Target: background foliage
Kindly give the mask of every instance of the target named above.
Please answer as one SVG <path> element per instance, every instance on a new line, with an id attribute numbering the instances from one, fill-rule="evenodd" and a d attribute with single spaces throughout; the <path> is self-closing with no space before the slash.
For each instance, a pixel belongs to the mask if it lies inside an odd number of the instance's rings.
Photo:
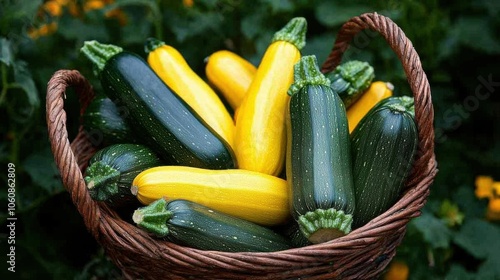
<path id="1" fill-rule="evenodd" d="M 179 49 L 193 69 L 203 75 L 205 57 L 218 49 L 231 49 L 257 65 L 273 33 L 294 16 L 305 16 L 308 21 L 307 45 L 303 50 L 303 54 L 315 54 L 320 62 L 327 57 L 341 24 L 353 16 L 374 11 L 389 17 L 399 25 L 410 39 L 418 53 L 430 82 L 435 110 L 436 148 L 439 172 L 433 185 L 430 197 L 420 217 L 413 219 L 394 260 L 403 265 L 398 275 L 403 276 L 409 268 L 409 279 L 500 279 L 500 222 L 485 218 L 488 201 L 474 196 L 474 181 L 477 175 L 488 175 L 500 181 L 500 75 L 498 64 L 500 60 L 500 2 L 492 0 L 442 2 L 435 0 L 368 1 L 272 0 L 245 1 L 239 0 L 164 1 L 158 0 L 49 0 L 1 0 L 0 15 L 0 56 L 1 82 L 0 105 L 0 156 L 2 181 L 6 181 L 7 162 L 16 164 L 16 213 L 18 220 L 16 231 L 16 277 L 27 279 L 34 275 L 51 279 L 115 279 L 120 275 L 87 231 L 61 183 L 48 142 L 44 104 L 47 83 L 53 73 L 60 69 L 79 69 L 99 91 L 99 83 L 94 79 L 90 65 L 78 52 L 85 40 L 96 40 L 115 44 L 144 56 L 143 43 L 148 36 L 156 37 Z M 374 66 L 377 79 L 389 81 L 395 85 L 395 95 L 411 94 L 401 64 L 383 39 L 375 36 L 367 43 L 351 49 L 344 58 L 366 60 Z M 75 97 L 68 93 L 66 104 L 70 136 L 74 136 L 78 125 L 78 104 Z M 0 192 L 2 225 L 6 218 L 7 192 Z M 0 276 L 7 272 L 3 267 Z"/>

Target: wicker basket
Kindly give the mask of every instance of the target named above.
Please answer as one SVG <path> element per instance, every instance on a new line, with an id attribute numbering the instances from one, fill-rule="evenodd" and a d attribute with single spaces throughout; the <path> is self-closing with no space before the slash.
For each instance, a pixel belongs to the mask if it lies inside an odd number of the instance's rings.
<path id="1" fill-rule="evenodd" d="M 405 192 L 394 206 L 364 226 L 353 231 L 348 235 L 326 243 L 271 253 L 234 253 L 198 250 L 181 246 L 154 238 L 134 225 L 122 219 L 114 210 L 103 203 L 93 201 L 88 194 L 82 175 L 89 159 L 96 151 L 81 127 L 75 139 L 70 143 L 66 126 L 66 113 L 63 107 L 66 88 L 72 87 L 79 98 L 82 114 L 94 94 L 88 81 L 77 70 L 58 70 L 48 83 L 46 105 L 46 117 L 52 150 L 64 184 L 89 231 L 123 273 L 124 277 L 130 279 L 274 279 L 373 279 L 378 277 L 393 257 L 404 236 L 407 224 L 411 218 L 418 216 L 429 194 L 429 188 L 437 172 L 434 150 L 433 108 L 431 100 L 430 87 L 419 58 L 410 41 L 399 27 L 390 19 L 376 13 L 367 13 L 353 18 L 346 22 L 339 31 L 333 48 L 321 71 L 329 71 L 340 63 L 342 55 L 355 35 L 365 29 L 371 29 L 383 36 L 401 61 L 415 99 L 415 115 L 419 131 L 419 151 L 410 176 L 407 181 Z"/>

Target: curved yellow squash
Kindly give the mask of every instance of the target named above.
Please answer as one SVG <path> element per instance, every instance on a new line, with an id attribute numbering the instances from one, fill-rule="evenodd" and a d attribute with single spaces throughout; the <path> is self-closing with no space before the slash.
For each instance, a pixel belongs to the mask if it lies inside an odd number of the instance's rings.
<path id="1" fill-rule="evenodd" d="M 347 115 L 349 129 L 349 133 L 352 133 L 357 125 L 361 120 L 368 112 L 372 108 L 380 101 L 388 97 L 392 96 L 393 85 L 391 83 L 380 81 L 376 81 L 371 83 L 370 87 L 367 90 L 356 102 L 349 107 L 346 113 Z"/>
<path id="2" fill-rule="evenodd" d="M 299 61 L 301 55 L 300 50 L 305 43 L 306 22 L 304 18 L 294 18 L 282 29 L 275 34 L 273 41 L 268 47 L 263 57 L 253 80 L 243 101 L 237 111 L 235 142 L 235 153 L 239 168 L 275 175 L 280 174 L 284 165 L 286 145 L 285 113 L 289 98 L 287 91 L 293 81 L 293 71 L 295 63 Z"/>
<path id="3" fill-rule="evenodd" d="M 161 79 L 193 109 L 202 119 L 232 147 L 234 147 L 234 132 L 235 126 L 232 118 L 222 101 L 214 90 L 195 72 L 190 67 L 180 52 L 173 47 L 155 39 L 150 39 L 146 47 L 148 54 L 147 61 L 150 66 Z"/>
<path id="4" fill-rule="evenodd" d="M 208 81 L 220 92 L 227 101 L 233 110 L 236 110 L 240 105 L 255 75 L 257 68 L 251 63 L 235 53 L 227 50 L 221 50 L 215 52 L 208 57 L 207 56 L 205 71 Z"/>
<path id="5" fill-rule="evenodd" d="M 251 171 L 240 169 L 213 170 L 182 166 L 160 166 L 145 170 L 136 176 L 132 184 L 131 191 L 142 204 L 149 204 L 160 198 L 171 199 L 186 199 L 206 206 L 218 211 L 238 217 L 258 224 L 270 226 L 286 223 L 290 217 L 287 187 L 286 181 L 278 177 Z"/>

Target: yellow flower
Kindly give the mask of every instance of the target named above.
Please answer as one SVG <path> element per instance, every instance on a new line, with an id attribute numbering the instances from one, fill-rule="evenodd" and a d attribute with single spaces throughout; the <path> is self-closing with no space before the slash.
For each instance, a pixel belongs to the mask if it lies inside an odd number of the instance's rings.
<path id="1" fill-rule="evenodd" d="M 385 274 L 384 276 L 384 280 L 404 280 L 408 279 L 409 273 L 409 269 L 406 263 L 399 261 L 392 261 L 389 266 L 388 270 Z"/>
<path id="2" fill-rule="evenodd" d="M 493 221 L 500 221 L 500 181 L 494 181 L 492 177 L 488 176 L 477 176 L 475 182 L 476 187 L 475 194 L 477 198 L 488 198 L 488 205 L 486 213 L 486 219 Z"/>
<path id="3" fill-rule="evenodd" d="M 190 8 L 188 7 L 192 7 L 194 5 L 194 1 L 192 0 L 184 0 L 182 1 L 184 6 Z"/>
<path id="4" fill-rule="evenodd" d="M 475 194 L 477 198 L 489 198 L 492 196 L 492 192 L 493 178 L 489 176 L 477 176 L 475 182 L 476 189 L 475 190 Z"/>

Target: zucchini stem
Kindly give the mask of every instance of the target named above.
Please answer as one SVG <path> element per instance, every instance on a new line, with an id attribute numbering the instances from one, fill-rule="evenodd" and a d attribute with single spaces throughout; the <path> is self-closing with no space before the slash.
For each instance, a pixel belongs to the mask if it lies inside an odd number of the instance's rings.
<path id="1" fill-rule="evenodd" d="M 353 220 L 351 214 L 347 214 L 341 210 L 337 210 L 333 208 L 326 209 L 317 209 L 314 211 L 310 211 L 305 214 L 298 217 L 298 222 L 300 230 L 309 241 L 315 244 L 326 242 L 345 235 L 351 231 L 351 225 Z"/>
<path id="2" fill-rule="evenodd" d="M 144 48 L 145 53 L 148 54 L 151 52 L 152 52 L 158 48 L 165 45 L 165 42 L 155 38 L 148 38 L 145 43 Z"/>
<path id="3" fill-rule="evenodd" d="M 110 166 L 100 162 L 96 162 L 87 168 L 87 174 L 85 180 L 90 196 L 94 199 L 100 201 L 104 201 L 116 195 L 119 191 L 118 182 L 120 178 L 121 173 L 117 170 Z"/>
<path id="4" fill-rule="evenodd" d="M 97 73 L 100 73 L 103 69 L 106 63 L 110 58 L 124 50 L 120 47 L 115 45 L 109 44 L 102 44 L 97 41 L 93 40 L 91 41 L 84 41 L 84 45 L 81 49 L 81 51 L 94 65 L 96 67 Z"/>
<path id="5" fill-rule="evenodd" d="M 164 237 L 169 234 L 169 230 L 166 223 L 173 216 L 173 212 L 166 210 L 167 201 L 163 199 L 159 199 L 146 206 L 139 208 L 134 211 L 132 218 L 134 222 L 140 227 L 148 231 L 153 233 L 159 237 Z"/>
<path id="6" fill-rule="evenodd" d="M 308 85 L 319 85 L 330 86 L 330 80 L 326 76 L 322 74 L 319 68 L 316 56 L 314 55 L 309 55 L 307 56 L 303 56 L 294 66 L 294 82 L 290 87 L 287 93 L 291 96 L 295 94 L 299 91 L 304 87 Z"/>
<path id="7" fill-rule="evenodd" d="M 387 105 L 389 109 L 393 112 L 397 112 L 401 113 L 406 112 L 413 116 L 414 118 L 414 98 L 409 96 L 400 96 L 396 98 L 398 98 L 400 102 L 399 103 L 389 104 Z"/>
<path id="8" fill-rule="evenodd" d="M 285 41 L 290 43 L 296 46 L 300 50 L 305 46 L 306 42 L 307 20 L 303 17 L 295 17 L 290 20 L 283 28 L 275 33 L 272 39 L 272 43 L 279 41 Z"/>

